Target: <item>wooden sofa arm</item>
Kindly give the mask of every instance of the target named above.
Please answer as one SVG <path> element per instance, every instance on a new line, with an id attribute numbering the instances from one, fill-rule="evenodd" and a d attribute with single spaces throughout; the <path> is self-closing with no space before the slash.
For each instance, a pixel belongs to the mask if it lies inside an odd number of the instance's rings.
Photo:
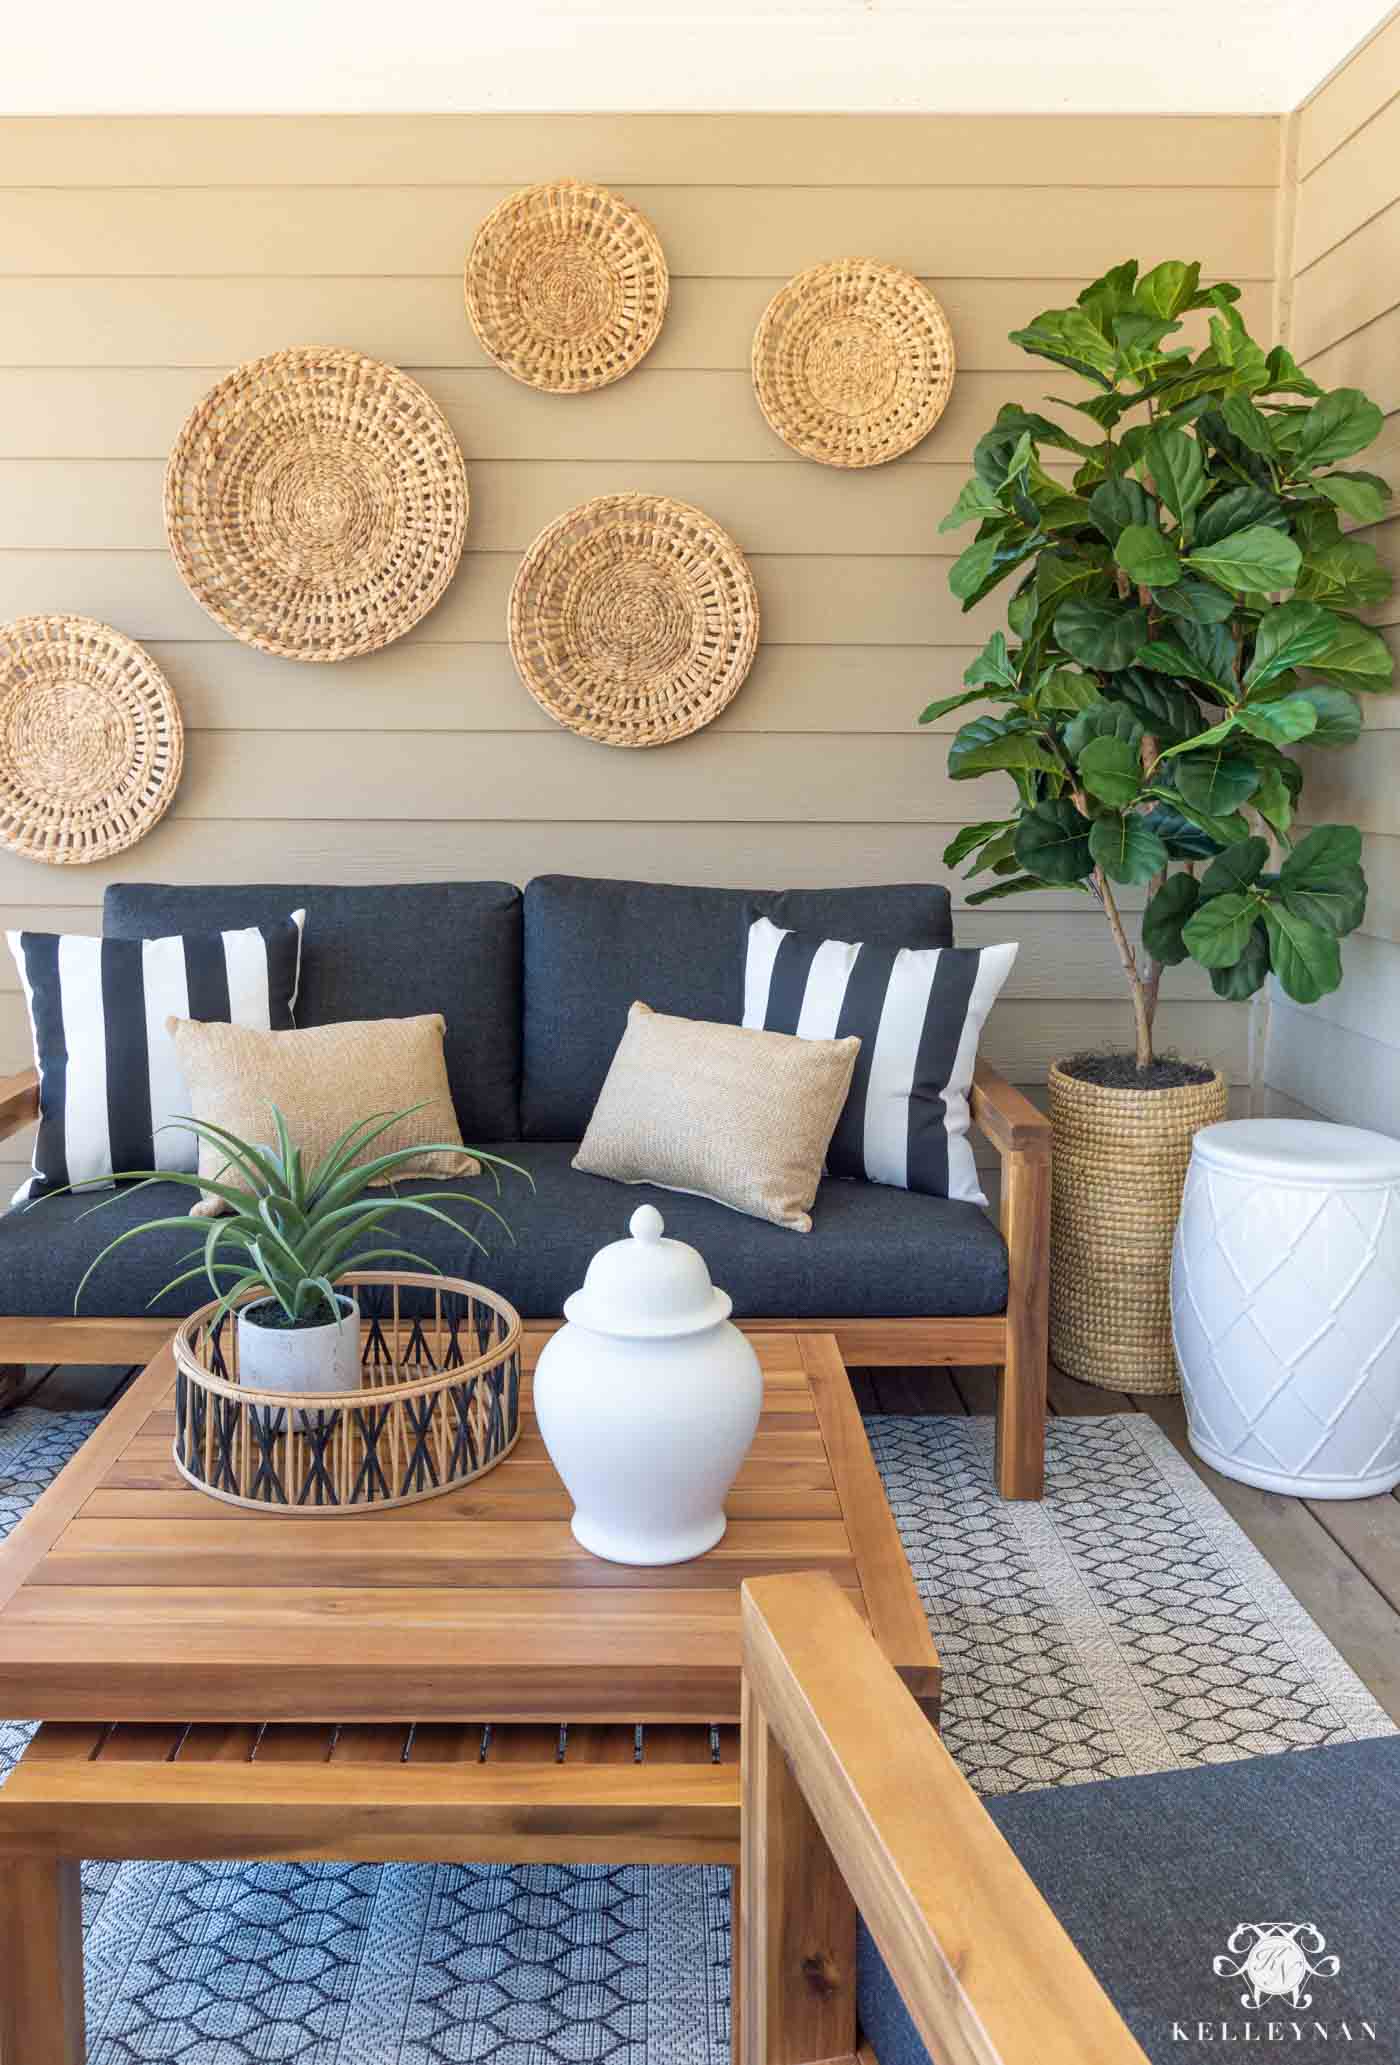
<path id="1" fill-rule="evenodd" d="M 750 1581 L 743 1585 L 743 1707 L 738 2048 L 739 2065 L 792 2065 L 855 2054 L 854 1915 L 859 1909 L 930 2055 L 948 2065 L 1145 2065 L 1144 2054 L 1075 1947 L 832 1576 L 815 1573 Z"/>
<path id="2" fill-rule="evenodd" d="M 1050 1120 L 1017 1088 L 984 1061 L 977 1062 L 969 1100 L 972 1121 L 995 1147 L 1002 1158 L 1015 1154 L 1049 1155 L 1052 1133 Z"/>
<path id="3" fill-rule="evenodd" d="M 36 1121 L 39 1115 L 39 1085 L 37 1071 L 31 1068 L 16 1074 L 0 1078 L 0 1140 L 7 1138 L 24 1127 Z"/>
<path id="4" fill-rule="evenodd" d="M 985 1062 L 978 1062 L 969 1100 L 972 1120 L 997 1148 L 1001 1161 L 1000 1226 L 1008 1250 L 1007 1355 L 998 1396 L 996 1455 L 997 1483 L 1003 1498 L 1039 1499 L 1044 1487 L 1044 1434 L 1049 1362 L 1049 1280 L 1052 1126 L 1024 1094 Z"/>

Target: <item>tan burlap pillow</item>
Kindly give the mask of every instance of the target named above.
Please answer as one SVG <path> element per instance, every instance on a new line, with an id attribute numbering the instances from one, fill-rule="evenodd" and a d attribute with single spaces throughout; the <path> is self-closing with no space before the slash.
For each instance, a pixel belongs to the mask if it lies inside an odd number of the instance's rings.
<path id="1" fill-rule="evenodd" d="M 190 1095 L 189 1116 L 220 1126 L 258 1147 L 276 1145 L 272 1106 L 279 1107 L 308 1170 L 327 1153 L 344 1129 L 359 1119 L 423 1104 L 369 1145 L 361 1160 L 417 1143 L 461 1141 L 442 1054 L 445 1020 L 439 1013 L 399 1019 L 359 1021 L 296 1030 L 274 1031 L 172 1017 L 166 1021 Z M 395 1174 L 449 1178 L 480 1173 L 480 1163 L 463 1148 L 420 1156 Z M 200 1141 L 199 1175 L 243 1186 L 238 1175 L 208 1142 Z M 206 1195 L 194 1209 L 202 1217 L 224 1209 L 218 1199 Z"/>
<path id="2" fill-rule="evenodd" d="M 735 1209 L 805 1233 L 811 1229 L 810 1210 L 822 1173 L 827 1147 L 846 1098 L 860 1044 L 859 1039 L 814 1040 L 655 1013 L 641 1001 L 632 1004 L 627 1024 L 573 1165 L 582 1172 L 702 1195 Z"/>

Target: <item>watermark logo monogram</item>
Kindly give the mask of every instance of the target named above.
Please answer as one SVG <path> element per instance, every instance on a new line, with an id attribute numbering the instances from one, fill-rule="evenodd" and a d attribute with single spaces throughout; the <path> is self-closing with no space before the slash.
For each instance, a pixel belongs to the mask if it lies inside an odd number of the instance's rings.
<path id="1" fill-rule="evenodd" d="M 1226 1942 L 1227 1955 L 1217 1955 L 1212 1963 L 1216 1977 L 1245 1980 L 1248 1986 L 1239 1999 L 1247 2010 L 1259 2010 L 1268 1999 L 1285 2000 L 1294 2010 L 1310 2007 L 1313 1995 L 1307 1989 L 1309 1981 L 1337 1976 L 1341 1960 L 1335 1953 L 1323 1955 L 1327 1946 L 1321 1932 L 1311 1923 L 1239 1923 Z"/>

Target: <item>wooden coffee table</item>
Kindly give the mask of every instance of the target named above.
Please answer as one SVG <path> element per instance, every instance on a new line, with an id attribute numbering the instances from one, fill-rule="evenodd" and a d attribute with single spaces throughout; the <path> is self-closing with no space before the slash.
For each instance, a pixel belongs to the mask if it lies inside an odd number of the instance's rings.
<path id="1" fill-rule="evenodd" d="M 689 1564 L 644 1570 L 598 1562 L 572 1540 L 569 1503 L 538 1436 L 526 1383 L 521 1437 L 513 1454 L 484 1479 L 440 1499 L 378 1514 L 302 1518 L 234 1510 L 186 1486 L 171 1461 L 173 1363 L 163 1350 L 0 1549 L 0 1713 L 45 1722 L 0 1797 L 0 2060 L 18 2065 L 81 2065 L 81 1858 L 240 1858 L 546 1862 L 738 1862 L 739 1585 L 748 1576 L 825 1569 L 849 1594 L 910 1689 L 936 1721 L 940 1665 L 833 1336 L 766 1332 L 754 1337 L 766 1380 L 761 1426 L 728 1503 L 730 1529 L 715 1550 Z M 527 1372 L 545 1336 L 526 1337 Z"/>

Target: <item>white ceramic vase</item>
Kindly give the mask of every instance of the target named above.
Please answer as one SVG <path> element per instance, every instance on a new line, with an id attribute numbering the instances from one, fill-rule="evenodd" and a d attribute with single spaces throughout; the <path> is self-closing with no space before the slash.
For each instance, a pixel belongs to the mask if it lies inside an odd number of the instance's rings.
<path id="1" fill-rule="evenodd" d="M 356 1390 L 360 1385 L 360 1313 L 355 1299 L 343 1293 L 336 1294 L 343 1311 L 339 1320 L 308 1328 L 273 1328 L 260 1326 L 250 1317 L 258 1302 L 240 1307 L 237 1314 L 239 1380 L 254 1388 L 282 1393 L 323 1394 Z"/>
<path id="2" fill-rule="evenodd" d="M 575 1505 L 572 1530 L 581 1545 L 605 1560 L 636 1566 L 688 1561 L 714 1546 L 725 1532 L 724 1500 L 758 1427 L 763 1379 L 753 1347 L 729 1319 L 732 1299 L 713 1286 L 702 1256 L 687 1244 L 665 1237 L 661 1214 L 647 1204 L 631 1215 L 630 1237 L 601 1249 L 564 1309 L 567 1324 L 544 1346 L 534 1376 L 534 1408 L 545 1445 Z"/>

